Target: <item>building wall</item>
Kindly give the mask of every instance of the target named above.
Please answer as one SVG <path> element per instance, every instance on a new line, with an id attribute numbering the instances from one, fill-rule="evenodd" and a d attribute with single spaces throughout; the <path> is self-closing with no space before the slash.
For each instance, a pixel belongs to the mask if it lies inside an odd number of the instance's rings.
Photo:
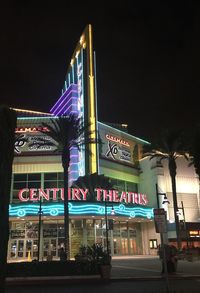
<path id="1" fill-rule="evenodd" d="M 167 218 L 170 224 L 171 224 L 171 228 L 168 232 L 168 239 L 176 238 L 174 220 L 174 213 L 172 192 L 171 179 L 168 168 L 168 164 L 167 160 L 163 160 L 162 164 L 158 163 L 156 159 L 149 160 L 149 158 L 145 158 L 140 161 L 140 165 L 141 171 L 140 175 L 139 192 L 145 192 L 150 200 L 152 205 L 157 209 L 156 190 L 156 183 L 158 186 L 158 191 L 159 207 L 165 209 L 167 213 Z M 179 211 L 179 221 L 182 221 L 194 223 L 199 223 L 200 228 L 200 208 L 199 185 L 199 181 L 193 166 L 189 166 L 189 162 L 184 158 L 177 158 L 176 162 L 177 164 L 176 186 L 177 196 L 177 200 Z M 161 193 L 165 193 L 170 204 L 163 204 L 164 195 Z"/>
<path id="2" fill-rule="evenodd" d="M 146 255 L 157 255 L 157 251 L 158 251 L 157 247 L 152 248 L 150 246 L 150 241 L 155 241 L 157 242 L 157 246 L 160 244 L 160 234 L 155 232 L 154 220 L 153 222 L 143 223 L 141 225 L 142 229 L 143 247 L 143 253 Z"/>
<path id="3" fill-rule="evenodd" d="M 52 156 L 20 156 L 16 156 L 14 159 L 13 169 L 13 173 L 24 173 L 53 172 L 63 172 L 62 164 L 61 163 L 61 156 L 56 155 L 58 156 L 50 155 Z"/>

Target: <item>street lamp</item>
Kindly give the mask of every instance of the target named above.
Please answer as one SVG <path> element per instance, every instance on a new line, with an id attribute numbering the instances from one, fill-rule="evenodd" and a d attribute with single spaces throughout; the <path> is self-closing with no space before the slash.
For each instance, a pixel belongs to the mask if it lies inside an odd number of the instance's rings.
<path id="1" fill-rule="evenodd" d="M 170 204 L 170 203 L 167 197 L 166 193 L 160 192 L 158 192 L 158 186 L 156 183 L 156 192 L 157 204 L 157 208 L 160 209 L 159 198 L 159 196 L 163 196 L 163 199 L 162 204 Z M 160 235 L 161 239 L 161 244 L 163 247 L 164 243 L 168 243 L 168 240 L 166 232 L 165 234 L 161 233 Z"/>
<path id="2" fill-rule="evenodd" d="M 180 236 L 180 232 L 179 221 L 178 212 L 178 208 L 177 206 L 177 210 L 174 216 L 175 217 L 176 231 L 175 229 L 176 233 L 177 243 L 177 247 L 179 250 L 181 245 Z M 162 204 L 167 203 L 169 204 L 170 202 L 168 201 L 166 193 L 162 193 L 158 192 L 158 186 L 156 183 L 156 188 L 157 204 L 158 209 L 159 207 L 159 195 L 163 195 L 164 197 Z"/>
<path id="3" fill-rule="evenodd" d="M 168 269 L 167 268 L 166 249 L 166 243 L 168 243 L 167 234 L 163 232 L 160 233 L 161 247 L 163 263 L 163 271 L 165 274 L 167 290 L 168 293 L 170 291 L 169 288 Z M 160 209 L 159 200 L 159 195 L 164 196 L 162 203 L 163 204 L 168 203 L 169 205 L 170 201 L 169 203 L 166 193 L 162 193 L 158 192 L 158 186 L 156 183 L 156 194 L 157 204 L 157 208 Z M 165 218 L 166 216 L 166 210 L 165 212 Z"/>
<path id="4" fill-rule="evenodd" d="M 158 186 L 156 183 L 156 192 L 157 204 L 157 208 L 160 208 L 159 199 L 159 195 L 165 196 L 164 197 L 162 203 L 163 204 L 170 204 L 170 203 L 167 197 L 166 193 L 162 193 L 158 192 Z"/>

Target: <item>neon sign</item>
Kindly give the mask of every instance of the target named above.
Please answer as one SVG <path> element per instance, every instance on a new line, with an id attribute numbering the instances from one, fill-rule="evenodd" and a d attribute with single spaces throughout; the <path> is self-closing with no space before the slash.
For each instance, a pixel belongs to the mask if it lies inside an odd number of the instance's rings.
<path id="1" fill-rule="evenodd" d="M 34 132 L 47 132 L 50 130 L 46 127 L 19 127 L 21 128 L 16 128 L 15 131 L 15 133 L 19 133 Z"/>
<path id="2" fill-rule="evenodd" d="M 108 140 L 124 145 L 128 147 L 130 147 L 130 144 L 126 141 L 118 137 L 112 135 L 106 134 L 107 141 Z"/>
<path id="3" fill-rule="evenodd" d="M 94 191 L 95 200 L 98 202 L 105 201 L 117 203 L 134 204 L 143 205 L 147 205 L 148 201 L 146 195 L 144 194 L 133 192 L 128 192 L 124 191 L 120 192 L 116 190 L 107 190 L 99 188 L 96 188 Z M 24 188 L 19 191 L 18 197 L 21 202 L 27 202 L 31 201 L 36 202 L 42 198 L 47 201 L 51 201 L 64 200 L 64 188 L 49 188 L 45 189 L 39 188 Z M 76 188 L 68 188 L 68 200 L 77 201 L 87 201 L 89 194 L 88 189 Z"/>
<path id="4" fill-rule="evenodd" d="M 30 134 L 25 134 L 26 131 L 24 127 L 23 133 L 16 137 L 15 145 L 14 149 L 15 153 L 19 154 L 27 152 L 30 152 L 53 151 L 57 148 L 56 147 L 52 145 L 52 146 L 45 144 L 45 141 L 52 141 L 54 140 L 50 137 L 44 134 L 45 135 L 39 134 L 32 134 L 35 131 L 35 132 L 39 131 L 39 127 L 38 130 L 32 130 L 34 129 L 33 127 L 31 131 L 26 130 L 28 131 L 26 132 L 33 132 Z M 35 142 L 35 143 L 38 141 L 44 143 L 38 149 L 37 145 L 33 145 L 31 146 L 28 144 Z M 31 128 L 26 128 L 26 129 L 30 129 Z M 46 129 L 48 128 L 43 128 Z"/>
<path id="5" fill-rule="evenodd" d="M 196 231 L 189 231 L 189 235 L 192 236 L 199 236 L 200 235 L 200 231 L 198 230 L 194 230 Z"/>
<path id="6" fill-rule="evenodd" d="M 131 155 L 130 150 L 128 150 L 122 146 L 118 146 L 118 145 L 119 144 L 115 143 L 108 142 L 108 146 L 106 154 L 107 159 L 108 158 L 110 158 L 114 160 L 118 160 L 127 162 L 131 162 Z"/>
<path id="7" fill-rule="evenodd" d="M 86 215 L 105 216 L 105 205 L 101 203 L 84 204 L 78 203 L 73 203 L 69 202 L 69 215 Z M 114 205 L 115 216 L 123 216 L 133 218 L 137 217 L 141 217 L 149 219 L 153 219 L 153 209 L 144 207 L 135 207 L 126 206 L 123 204 Z M 24 204 L 16 205 L 18 204 L 13 204 L 9 206 L 9 215 L 12 217 L 21 217 L 38 215 L 39 204 Z M 62 216 L 64 211 L 63 204 L 56 203 L 54 204 L 43 204 L 42 208 L 43 216 Z M 107 214 L 112 216 L 112 207 L 107 207 Z"/>

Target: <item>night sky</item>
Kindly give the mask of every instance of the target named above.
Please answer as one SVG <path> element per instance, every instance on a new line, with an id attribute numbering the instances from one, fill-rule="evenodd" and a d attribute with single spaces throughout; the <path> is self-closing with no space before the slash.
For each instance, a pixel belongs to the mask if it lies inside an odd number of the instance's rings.
<path id="1" fill-rule="evenodd" d="M 200 122 L 200 112 L 198 104 L 200 93 L 200 44 L 199 1 L 136 1 L 125 1 L 115 2 L 112 6 L 110 1 L 79 1 L 56 1 L 33 1 L 4 1 L 8 4 L 1 4 L 0 19 L 0 103 L 19 108 L 48 112 L 51 107 L 60 96 L 68 66 L 73 52 L 82 32 L 87 24 L 92 24 L 94 41 L 93 45 L 96 53 L 97 65 L 98 115 L 99 121 L 106 122 L 125 123 L 129 125 L 129 132 L 134 135 L 150 141 L 160 129 L 179 127 L 190 129 Z"/>

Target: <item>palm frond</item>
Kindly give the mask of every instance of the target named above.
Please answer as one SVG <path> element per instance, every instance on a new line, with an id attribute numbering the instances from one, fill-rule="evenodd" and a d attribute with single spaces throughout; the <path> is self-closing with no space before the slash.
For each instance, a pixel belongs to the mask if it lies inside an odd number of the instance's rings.
<path id="1" fill-rule="evenodd" d="M 98 173 L 93 173 L 93 174 L 82 176 L 80 176 L 77 180 L 72 183 L 72 188 L 79 188 L 88 189 L 88 197 L 87 199 L 91 201 L 95 201 L 96 200 L 95 193 L 95 189 L 98 188 L 109 190 L 113 189 L 113 185 L 111 184 L 110 179 L 102 174 L 99 175 Z"/>
<path id="2" fill-rule="evenodd" d="M 70 149 L 74 147 L 78 149 L 78 150 L 86 148 L 90 156 L 91 153 L 88 146 L 92 144 L 100 144 L 101 140 L 96 136 L 99 136 L 95 132 L 90 130 L 90 124 L 85 124 L 81 119 L 76 116 L 72 114 L 73 115 L 66 116 L 64 115 L 58 118 L 51 118 L 48 123 L 43 121 L 42 126 L 49 130 L 48 132 L 41 130 L 40 132 L 46 136 L 51 138 L 52 140 L 50 141 L 44 138 L 39 138 L 35 141 L 30 144 L 31 147 L 34 146 L 40 150 L 44 145 L 49 146 L 55 146 L 58 151 L 65 152 L 65 157 L 67 152 L 69 153 Z"/>

